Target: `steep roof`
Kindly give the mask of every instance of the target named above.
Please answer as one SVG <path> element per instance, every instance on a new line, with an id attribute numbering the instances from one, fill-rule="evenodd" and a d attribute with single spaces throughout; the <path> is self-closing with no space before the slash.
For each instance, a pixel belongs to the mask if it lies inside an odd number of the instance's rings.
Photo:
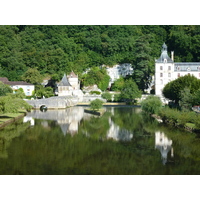
<path id="1" fill-rule="evenodd" d="M 161 54 L 160 58 L 156 60 L 156 63 L 161 63 L 165 61 L 165 59 L 168 63 L 172 63 L 174 61 L 168 56 L 167 49 L 167 45 L 164 43 L 162 46 Z"/>
<path id="2" fill-rule="evenodd" d="M 66 75 L 65 73 L 61 81 L 58 85 L 59 86 L 71 86 L 71 85 L 68 80 L 66 76 Z"/>
<path id="3" fill-rule="evenodd" d="M 78 78 L 78 76 L 72 71 L 68 76 L 68 78 Z"/>

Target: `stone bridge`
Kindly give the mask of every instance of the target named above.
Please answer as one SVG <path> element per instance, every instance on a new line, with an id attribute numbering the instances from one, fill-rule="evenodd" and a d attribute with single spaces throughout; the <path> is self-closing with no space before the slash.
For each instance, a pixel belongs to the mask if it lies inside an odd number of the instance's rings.
<path id="1" fill-rule="evenodd" d="M 71 97 L 53 97 L 41 99 L 31 100 L 26 100 L 27 103 L 34 107 L 34 109 L 39 109 L 42 107 L 40 106 L 45 106 L 49 109 L 64 109 L 64 108 L 73 106 L 77 105 L 78 101 L 78 99 L 77 97 L 73 97 L 69 96 Z"/>

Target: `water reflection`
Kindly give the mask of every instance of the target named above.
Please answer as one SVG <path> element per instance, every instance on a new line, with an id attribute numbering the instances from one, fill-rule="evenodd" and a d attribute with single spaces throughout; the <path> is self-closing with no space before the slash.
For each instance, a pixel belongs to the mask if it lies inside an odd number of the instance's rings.
<path id="1" fill-rule="evenodd" d="M 27 114 L 28 115 L 24 118 L 24 122 L 25 122 L 31 119 L 36 119 L 51 120 L 56 121 L 59 126 L 60 126 L 63 133 L 65 136 L 68 132 L 69 133 L 72 135 L 76 134 L 78 131 L 78 126 L 80 121 L 84 116 L 85 114 L 86 119 L 88 114 L 84 113 L 84 109 L 81 107 L 72 107 L 74 108 L 70 108 L 61 110 L 49 110 L 45 112 L 42 112 L 38 110 L 32 112 Z M 48 126 L 48 122 L 42 122 L 42 126 L 46 127 Z M 32 124 L 34 124 L 33 121 Z"/>
<path id="2" fill-rule="evenodd" d="M 36 111 L 29 113 L 26 117 L 7 126 L 0 131 L 0 174 L 46 174 L 44 175 L 53 174 L 57 175 L 72 174 L 82 175 L 90 174 L 94 175 L 107 174 L 144 174 L 148 175 L 153 174 L 159 175 L 180 174 L 200 174 L 200 170 L 199 166 L 200 162 L 200 140 L 195 135 L 157 123 L 154 119 L 150 119 L 141 113 L 136 113 L 136 109 L 131 107 L 105 107 L 106 111 L 102 117 L 92 115 L 84 112 L 84 107 L 75 107 L 64 110 L 47 110 L 47 112 Z M 30 123 L 22 123 L 28 121 L 32 122 L 30 127 Z M 176 151 L 174 156 L 173 147 Z M 71 135 L 76 134 L 72 138 Z"/>
<path id="3" fill-rule="evenodd" d="M 92 118 L 99 117 L 84 112 L 84 107 L 73 107 L 62 110 L 47 110 L 46 112 L 42 112 L 38 110 L 27 114 L 24 118 L 23 122 L 31 121 L 31 126 L 35 125 L 34 119 L 52 120 L 56 122 L 61 128 L 63 134 L 65 135 L 68 133 L 72 135 L 78 133 L 80 122 L 82 120 L 88 121 Z M 129 141 L 131 140 L 133 136 L 132 132 L 123 128 L 120 128 L 117 124 L 116 125 L 110 117 L 115 115 L 114 109 L 112 108 L 107 108 L 107 110 L 111 115 L 108 119 L 109 125 L 109 129 L 106 133 L 106 138 L 108 139 L 112 138 L 114 140 L 118 141 L 120 140 L 125 141 Z M 48 121 L 44 121 L 40 123 L 47 128 L 48 126 Z M 88 131 L 86 131 L 85 135 L 89 136 Z M 96 124 L 100 123 L 102 122 L 96 122 L 98 123 Z"/>
<path id="4" fill-rule="evenodd" d="M 130 141 L 132 139 L 133 135 L 131 132 L 125 129 L 120 129 L 120 127 L 114 123 L 111 119 L 110 117 L 109 119 L 109 123 L 110 127 L 107 133 L 107 138 L 111 138 L 117 141 L 121 140 L 122 141 Z"/>
<path id="5" fill-rule="evenodd" d="M 155 134 L 155 148 L 159 150 L 160 151 L 163 165 L 165 165 L 167 162 L 167 160 L 168 153 L 171 149 L 171 157 L 175 156 L 174 155 L 172 145 L 172 140 L 167 137 L 163 132 L 157 131 Z"/>

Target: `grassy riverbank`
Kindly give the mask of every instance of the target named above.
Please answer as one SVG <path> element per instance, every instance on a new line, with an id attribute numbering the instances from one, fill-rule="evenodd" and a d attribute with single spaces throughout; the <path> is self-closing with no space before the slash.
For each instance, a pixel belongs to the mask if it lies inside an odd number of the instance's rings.
<path id="1" fill-rule="evenodd" d="M 16 113 L 8 113 L 0 114 L 0 128 L 5 126 L 6 125 L 15 121 L 18 120 L 18 119 L 23 117 L 26 113 L 26 111 L 24 110 L 20 110 Z"/>

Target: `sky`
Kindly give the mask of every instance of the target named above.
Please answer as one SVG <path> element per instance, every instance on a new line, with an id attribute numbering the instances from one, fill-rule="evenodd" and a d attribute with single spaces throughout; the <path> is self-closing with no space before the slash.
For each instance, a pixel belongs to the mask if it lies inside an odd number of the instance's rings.
<path id="1" fill-rule="evenodd" d="M 70 0 L 33 0 L 7 0 L 1 2 L 0 21 L 0 25 L 56 25 L 54 24 L 63 25 L 165 25 L 198 24 L 199 12 L 197 4 L 195 0 L 191 0 L 189 5 L 188 1 L 178 1 L 170 0 L 166 1 L 150 0 L 152 1 L 144 0 L 125 0 L 121 1 L 107 0 Z"/>

